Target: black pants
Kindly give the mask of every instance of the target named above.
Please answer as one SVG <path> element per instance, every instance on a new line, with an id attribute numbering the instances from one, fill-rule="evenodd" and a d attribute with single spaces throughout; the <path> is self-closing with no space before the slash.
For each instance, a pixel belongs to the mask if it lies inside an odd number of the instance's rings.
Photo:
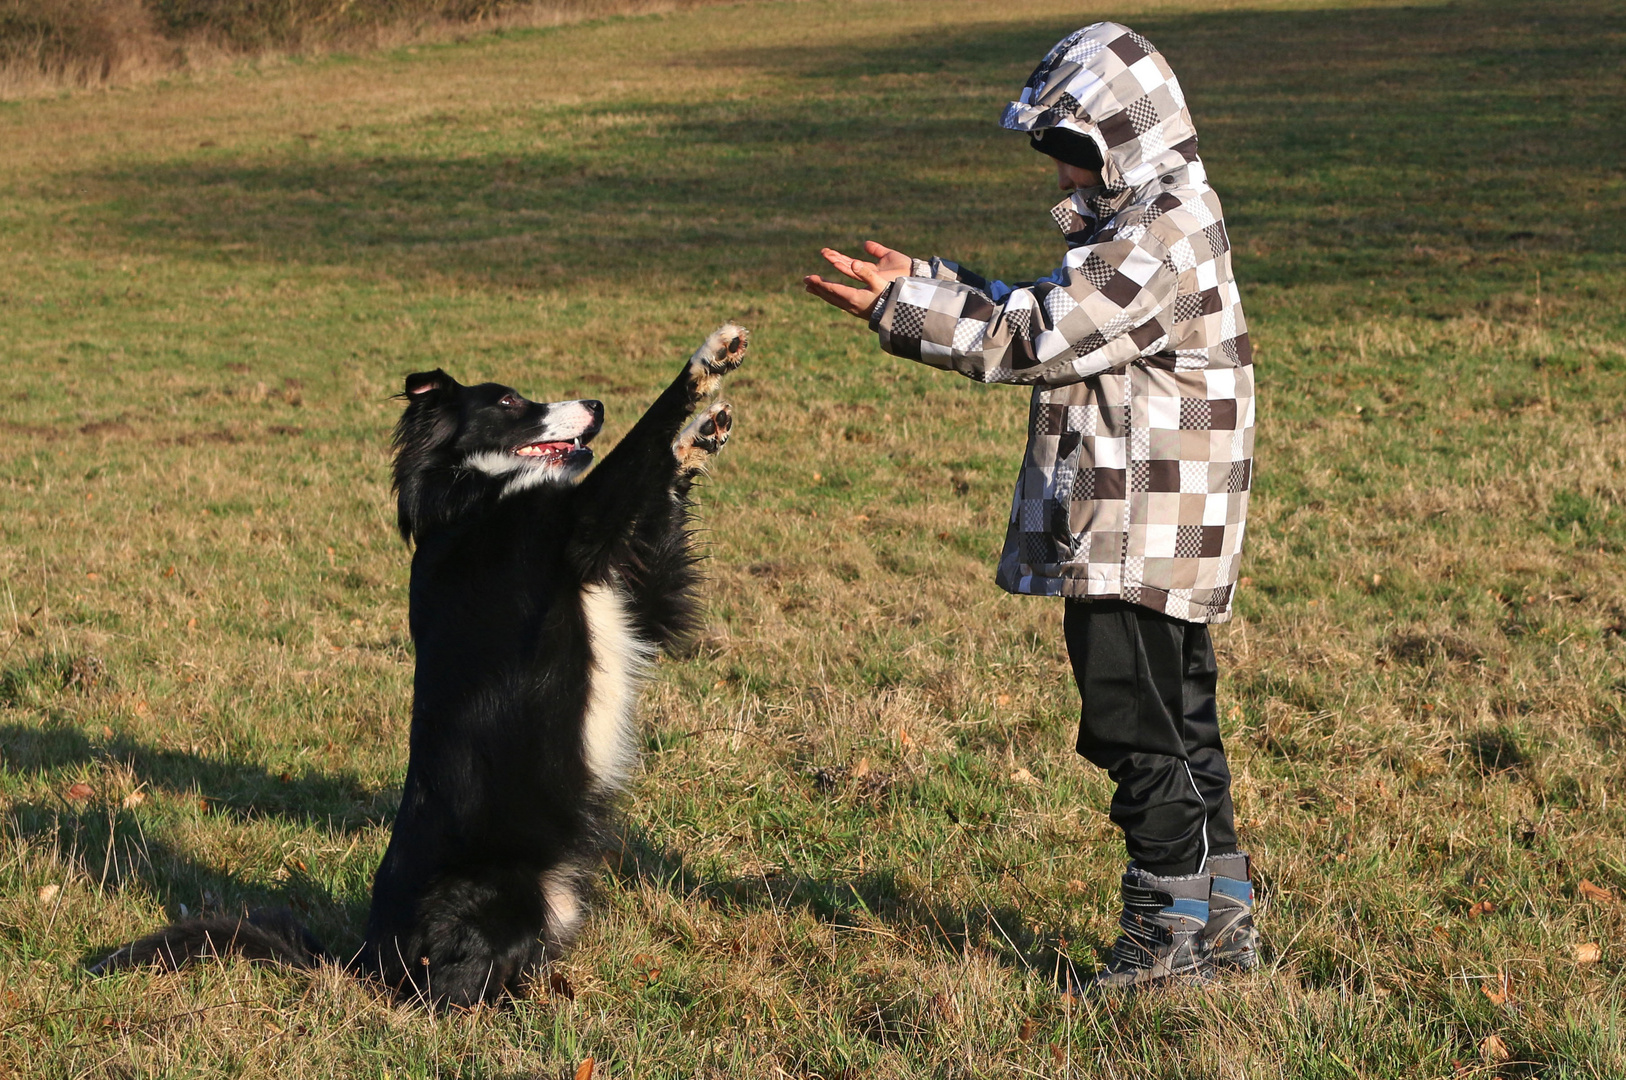
<path id="1" fill-rule="evenodd" d="M 1185 622 L 1125 601 L 1066 601 L 1064 633 L 1082 701 L 1077 751 L 1107 772 L 1117 787 L 1110 808 L 1111 819 L 1124 831 L 1128 856 L 1149 872 L 1165 876 L 1197 873 L 1206 857 L 1237 851 L 1229 767 L 1222 748 L 1215 697 L 1217 668 L 1206 625 Z"/>

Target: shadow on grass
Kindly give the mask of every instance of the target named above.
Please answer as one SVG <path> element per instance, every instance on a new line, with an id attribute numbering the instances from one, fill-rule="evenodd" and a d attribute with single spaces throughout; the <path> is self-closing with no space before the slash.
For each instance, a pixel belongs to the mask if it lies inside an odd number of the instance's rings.
<path id="1" fill-rule="evenodd" d="M 203 859 L 147 835 L 140 820 L 131 811 L 105 806 L 69 808 L 54 802 L 14 803 L 7 815 L 9 829 L 20 836 L 51 845 L 64 863 L 81 866 L 99 889 L 121 890 L 136 886 L 164 899 L 166 922 L 197 915 L 239 915 L 258 908 L 287 908 L 337 955 L 358 942 L 370 899 L 365 892 L 338 893 L 311 875 L 298 859 L 290 859 L 276 872 L 281 880 L 271 885 L 262 873 L 241 873 L 224 864 Z M 84 965 L 96 962 L 124 942 L 108 941 L 79 958 Z M 156 925 L 142 929 L 144 933 L 160 928 Z"/>
<path id="2" fill-rule="evenodd" d="M 1013 216 L 1027 202 L 1041 224 L 1048 201 L 1042 169 L 1019 139 L 996 128 L 997 111 L 1066 23 L 1025 21 L 1000 30 L 949 27 L 872 44 L 742 52 L 724 62 L 768 69 L 782 89 L 753 99 L 617 100 L 581 109 L 537 108 L 532 129 L 490 139 L 471 156 L 455 115 L 421 122 L 414 152 L 364 157 L 337 131 L 299 149 L 138 165 L 66 179 L 94 202 L 94 229 L 110 226 L 134 245 L 207 260 L 348 266 L 399 277 L 464 282 L 497 289 L 616 286 L 666 279 L 676 288 L 791 287 L 822 244 L 880 232 L 921 255 L 940 250 L 1009 275 L 1060 250 L 1040 225 L 1013 227 Z M 1619 141 L 1606 137 L 1623 102 L 1613 41 L 1626 29 L 1626 13 L 1604 0 L 1528 4 L 1484 0 L 1435 6 L 1141 15 L 1135 23 L 1170 55 L 1191 99 L 1210 169 L 1228 205 L 1246 280 L 1358 284 L 1376 276 L 1422 283 L 1463 272 L 1523 280 L 1530 259 L 1613 256 L 1626 248 Z"/>
<path id="3" fill-rule="evenodd" d="M 103 885 L 120 889 L 136 883 L 165 898 L 167 919 L 206 913 L 234 914 L 260 907 L 289 907 L 337 954 L 359 934 L 370 898 L 364 881 L 339 893 L 315 878 L 300 860 L 290 857 L 279 868 L 257 866 L 244 873 L 148 837 L 137 814 L 92 794 L 87 801 L 69 801 L 64 792 L 51 799 L 13 804 L 7 816 L 14 833 L 45 841 Z M 681 854 L 667 851 L 635 826 L 625 825 L 606 852 L 609 875 L 622 887 L 647 884 L 686 899 L 697 899 L 728 912 L 801 909 L 823 921 L 864 933 L 879 921 L 909 941 L 929 942 L 950 955 L 979 949 L 1011 967 L 1051 974 L 1062 960 L 1055 943 L 1036 936 L 1027 917 L 1016 907 L 965 908 L 922 901 L 886 869 L 843 879 L 790 875 L 708 880 L 691 869 Z M 97 762 L 124 763 L 145 788 L 198 798 L 203 812 L 232 816 L 240 823 L 273 818 L 348 833 L 390 824 L 398 797 L 392 790 L 369 797 L 354 776 L 309 773 L 285 780 L 253 766 L 149 747 L 121 737 L 95 745 L 78 729 L 0 725 L 0 750 L 6 772 L 37 775 Z M 114 941 L 84 957 L 93 962 L 119 943 Z"/>
<path id="4" fill-rule="evenodd" d="M 930 943 L 955 957 L 975 950 L 994 956 L 1007 967 L 1029 969 L 1046 976 L 1060 971 L 1065 959 L 1055 943 L 1035 935 L 1029 918 L 1012 906 L 967 908 L 924 902 L 903 887 L 894 871 L 880 870 L 841 879 L 779 874 L 750 878 L 708 879 L 692 871 L 683 856 L 662 847 L 636 826 L 625 826 L 606 851 L 607 871 L 619 887 L 652 886 L 684 900 L 699 900 L 726 912 L 799 909 L 826 923 L 860 932 L 873 931 L 872 921 L 887 925 L 906 941 Z M 1063 928 L 1062 938 L 1075 938 L 1075 926 Z"/>
<path id="5" fill-rule="evenodd" d="M 196 796 L 203 811 L 247 821 L 272 817 L 348 834 L 390 824 L 399 795 L 394 789 L 372 791 L 353 773 L 274 774 L 251 764 L 211 758 L 193 752 L 151 747 L 121 735 L 96 744 L 76 728 L 0 725 L 0 752 L 7 772 L 39 774 L 89 763 L 121 764 L 129 768 L 141 786 L 173 795 Z"/>
<path id="6" fill-rule="evenodd" d="M 258 907 L 288 907 L 336 952 L 358 935 L 370 900 L 363 880 L 337 891 L 314 876 L 302 859 L 290 854 L 280 866 L 236 869 L 222 860 L 208 859 L 147 835 L 138 814 L 93 792 L 88 798 L 71 800 L 66 790 L 49 799 L 14 803 L 5 814 L 9 830 L 50 847 L 69 865 L 79 864 L 99 886 L 120 889 L 138 885 L 164 899 L 166 919 L 174 920 L 190 914 L 236 914 Z M 286 781 L 251 765 L 216 761 L 188 752 L 154 749 L 122 737 L 94 746 L 80 731 L 0 724 L 0 753 L 7 773 L 36 775 L 94 762 L 120 763 L 130 768 L 142 787 L 200 799 L 200 812 L 233 817 L 239 822 L 273 819 L 323 827 L 346 835 L 389 822 L 395 812 L 396 792 L 369 794 L 354 776 L 307 774 Z M 83 959 L 96 960 L 119 943 L 111 942 Z"/>

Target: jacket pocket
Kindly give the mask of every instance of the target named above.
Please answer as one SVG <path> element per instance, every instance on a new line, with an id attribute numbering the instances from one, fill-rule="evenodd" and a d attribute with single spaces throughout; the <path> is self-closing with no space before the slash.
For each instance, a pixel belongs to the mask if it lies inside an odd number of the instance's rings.
<path id="1" fill-rule="evenodd" d="M 1058 437 L 1056 463 L 1053 474 L 1053 480 L 1043 509 L 1049 537 L 1057 552 L 1057 562 L 1067 562 L 1077 549 L 1077 541 L 1071 527 L 1071 511 L 1074 485 L 1082 436 L 1077 431 L 1066 431 Z"/>

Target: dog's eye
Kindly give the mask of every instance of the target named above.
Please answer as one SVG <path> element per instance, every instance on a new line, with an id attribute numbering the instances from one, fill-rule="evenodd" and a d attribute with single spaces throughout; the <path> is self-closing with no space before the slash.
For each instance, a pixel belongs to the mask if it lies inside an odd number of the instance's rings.
<path id="1" fill-rule="evenodd" d="M 514 408 L 524 405 L 524 400 L 516 394 L 508 393 L 497 403 L 505 407 Z"/>

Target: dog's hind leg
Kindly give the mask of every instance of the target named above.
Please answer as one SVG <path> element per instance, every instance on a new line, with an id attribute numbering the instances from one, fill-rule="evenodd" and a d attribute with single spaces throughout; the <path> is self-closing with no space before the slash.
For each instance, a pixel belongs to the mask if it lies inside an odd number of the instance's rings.
<path id="1" fill-rule="evenodd" d="M 586 886 L 590 872 L 584 865 L 574 862 L 568 862 L 543 873 L 541 881 L 543 896 L 547 907 L 545 939 L 548 959 L 555 959 L 562 955 L 575 938 L 587 913 Z"/>
<path id="2" fill-rule="evenodd" d="M 386 979 L 403 999 L 419 997 L 433 1004 L 474 1005 L 520 994 L 545 960 L 543 941 L 547 920 L 541 875 L 521 866 L 489 865 L 448 873 L 422 898 L 411 935 L 397 944 L 398 964 L 388 964 Z M 399 971 L 404 979 L 389 977 Z"/>

